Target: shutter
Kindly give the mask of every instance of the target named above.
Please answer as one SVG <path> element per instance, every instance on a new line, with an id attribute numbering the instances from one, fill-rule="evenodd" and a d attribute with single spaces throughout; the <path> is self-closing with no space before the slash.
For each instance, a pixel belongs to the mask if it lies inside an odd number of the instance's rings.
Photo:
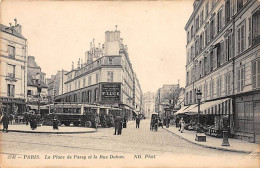
<path id="1" fill-rule="evenodd" d="M 242 25 L 241 28 L 241 52 L 243 52 L 245 48 L 244 45 L 245 47 L 244 38 L 245 37 L 244 33 L 245 35 L 244 30 L 244 25 Z"/>
<path id="2" fill-rule="evenodd" d="M 257 67 L 256 78 L 256 85 L 258 89 L 260 86 L 260 61 L 258 61 L 260 60 L 256 61 L 257 66 L 256 64 Z"/>
<path id="3" fill-rule="evenodd" d="M 237 54 L 241 53 L 240 52 L 240 27 L 237 32 L 237 39 L 238 37 L 237 44 Z"/>
<path id="4" fill-rule="evenodd" d="M 240 92 L 240 69 L 238 69 L 237 72 L 237 91 Z"/>

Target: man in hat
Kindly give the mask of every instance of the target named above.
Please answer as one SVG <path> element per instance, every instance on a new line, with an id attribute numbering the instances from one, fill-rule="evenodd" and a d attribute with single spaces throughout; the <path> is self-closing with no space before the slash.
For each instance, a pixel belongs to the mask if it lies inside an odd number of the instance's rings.
<path id="1" fill-rule="evenodd" d="M 4 115 L 1 120 L 1 123 L 3 123 L 3 132 L 5 130 L 7 133 L 8 131 L 9 118 L 7 114 L 4 114 Z"/>

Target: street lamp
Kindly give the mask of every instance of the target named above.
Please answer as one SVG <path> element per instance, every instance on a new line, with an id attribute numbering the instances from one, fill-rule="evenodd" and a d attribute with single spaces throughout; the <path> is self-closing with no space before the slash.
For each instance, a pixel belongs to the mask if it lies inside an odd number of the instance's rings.
<path id="1" fill-rule="evenodd" d="M 202 131 L 200 129 L 200 103 L 202 94 L 200 90 L 199 90 L 196 92 L 198 104 L 198 127 L 197 132 L 198 132 Z"/>
<path id="2" fill-rule="evenodd" d="M 40 114 L 40 95 L 42 88 L 41 84 L 40 83 L 40 75 L 38 72 L 35 77 L 37 81 L 38 84 L 37 85 L 38 101 L 38 114 Z"/>

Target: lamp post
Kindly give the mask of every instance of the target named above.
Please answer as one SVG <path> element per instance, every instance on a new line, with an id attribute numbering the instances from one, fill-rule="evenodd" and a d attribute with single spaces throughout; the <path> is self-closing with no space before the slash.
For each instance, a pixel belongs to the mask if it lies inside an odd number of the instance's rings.
<path id="1" fill-rule="evenodd" d="M 40 75 L 38 72 L 35 77 L 37 81 L 37 86 L 38 100 L 38 114 L 40 114 L 40 95 L 42 88 L 41 84 L 40 83 Z"/>
<path id="2" fill-rule="evenodd" d="M 201 132 L 200 127 L 200 103 L 202 94 L 200 90 L 199 90 L 196 92 L 198 104 L 198 125 L 197 123 L 198 127 L 197 132 Z"/>

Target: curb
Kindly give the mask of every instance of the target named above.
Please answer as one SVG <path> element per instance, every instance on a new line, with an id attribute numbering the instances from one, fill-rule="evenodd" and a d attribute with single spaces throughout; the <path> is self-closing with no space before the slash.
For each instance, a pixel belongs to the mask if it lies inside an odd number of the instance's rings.
<path id="1" fill-rule="evenodd" d="M 254 151 L 244 151 L 240 150 L 228 149 L 219 147 L 209 146 L 211 145 L 200 144 L 190 140 L 179 135 L 171 131 L 164 128 L 163 129 L 185 140 L 193 144 L 204 147 L 205 148 L 215 149 L 217 150 L 228 151 L 233 152 L 244 153 L 249 154 L 253 152 Z"/>
<path id="2" fill-rule="evenodd" d="M 32 133 L 47 134 L 74 134 L 89 133 L 93 133 L 97 132 L 97 130 L 93 131 L 95 130 L 91 131 L 85 131 L 71 132 L 50 132 L 36 131 L 29 131 L 15 130 L 8 130 L 8 132 L 12 132 L 27 133 Z M 3 130 L 1 129 L 0 129 L 1 132 Z"/>

